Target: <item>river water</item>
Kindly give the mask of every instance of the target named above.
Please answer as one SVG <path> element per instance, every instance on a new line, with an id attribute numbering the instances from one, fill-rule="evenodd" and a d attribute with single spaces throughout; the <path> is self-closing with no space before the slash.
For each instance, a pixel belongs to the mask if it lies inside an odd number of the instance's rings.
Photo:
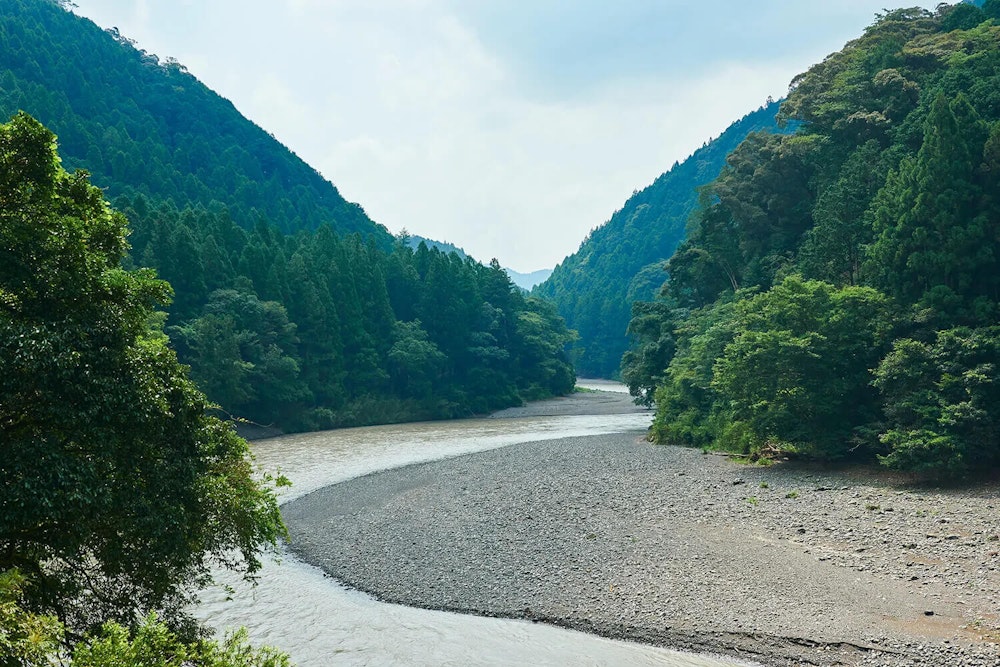
<path id="1" fill-rule="evenodd" d="M 246 625 L 253 643 L 273 645 L 289 653 L 298 667 L 324 667 L 328 665 L 441 665 L 471 666 L 480 665 L 618 665 L 686 667 L 734 667 L 745 664 L 726 659 L 693 655 L 627 642 L 620 642 L 542 624 L 425 610 L 380 602 L 369 596 L 345 587 L 283 550 L 279 561 L 266 563 L 254 588 L 227 572 L 216 573 L 218 584 L 202 593 L 196 615 L 218 630 Z M 539 417 L 512 419 L 481 419 L 358 428 L 273 438 L 252 443 L 254 452 L 263 469 L 285 473 L 293 482 L 293 487 L 281 490 L 281 503 L 322 487 L 376 471 L 524 442 L 645 429 L 651 420 L 648 412 L 618 415 Z M 581 382 L 581 386 L 618 391 L 620 386 Z"/>

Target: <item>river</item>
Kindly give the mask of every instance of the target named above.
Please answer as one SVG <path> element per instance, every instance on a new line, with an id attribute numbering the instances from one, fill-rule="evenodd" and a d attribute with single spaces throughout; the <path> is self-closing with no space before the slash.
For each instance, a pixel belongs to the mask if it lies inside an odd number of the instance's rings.
<path id="1" fill-rule="evenodd" d="M 227 572 L 216 573 L 218 584 L 203 592 L 196 614 L 215 629 L 246 626 L 254 643 L 273 645 L 289 653 L 298 667 L 323 667 L 329 665 L 538 665 L 618 665 L 686 667 L 735 667 L 747 663 L 606 639 L 542 624 L 425 610 L 384 603 L 345 587 L 283 550 L 279 562 L 267 561 L 254 588 Z M 253 451 L 263 469 L 285 473 L 293 482 L 293 487 L 281 490 L 282 503 L 327 485 L 385 469 L 461 455 L 524 442 L 646 429 L 650 413 L 633 414 L 482 419 L 370 427 L 286 436 L 253 442 Z M 621 391 L 620 385 L 580 382 L 586 388 Z"/>

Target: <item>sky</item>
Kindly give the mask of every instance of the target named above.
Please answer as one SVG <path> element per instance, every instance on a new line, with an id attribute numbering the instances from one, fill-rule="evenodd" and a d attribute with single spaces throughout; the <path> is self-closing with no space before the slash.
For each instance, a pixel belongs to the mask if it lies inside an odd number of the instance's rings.
<path id="1" fill-rule="evenodd" d="M 783 98 L 793 77 L 863 32 L 887 0 L 840 0 L 818 3 L 789 0 L 310 0 L 77 0 L 75 12 L 106 28 L 115 27 L 150 53 L 173 58 L 332 181 L 348 200 L 360 203 L 371 218 L 389 228 L 455 244 L 485 263 L 495 256 L 503 265 L 522 272 L 552 267 L 577 249 L 589 231 L 605 222 L 630 196 L 770 97 Z"/>

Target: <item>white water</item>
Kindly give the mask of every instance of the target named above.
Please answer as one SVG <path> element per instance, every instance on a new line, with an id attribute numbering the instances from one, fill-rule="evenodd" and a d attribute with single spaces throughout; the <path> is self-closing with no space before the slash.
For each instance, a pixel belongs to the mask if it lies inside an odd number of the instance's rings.
<path id="1" fill-rule="evenodd" d="M 273 645 L 289 653 L 298 667 L 323 667 L 329 665 L 457 665 L 618 665 L 688 667 L 733 667 L 744 664 L 725 659 L 693 655 L 626 642 L 619 642 L 541 624 L 424 610 L 379 602 L 364 593 L 346 589 L 317 569 L 284 552 L 280 563 L 267 562 L 255 588 L 224 572 L 216 575 L 221 585 L 205 591 L 196 614 L 218 630 L 246 625 L 253 643 Z M 282 503 L 324 486 L 383 469 L 475 452 L 523 442 L 642 429 L 649 425 L 650 414 L 543 417 L 516 419 L 484 419 L 410 424 L 342 430 L 274 438 L 253 443 L 259 465 L 272 472 L 281 469 L 295 484 L 281 496 Z"/>

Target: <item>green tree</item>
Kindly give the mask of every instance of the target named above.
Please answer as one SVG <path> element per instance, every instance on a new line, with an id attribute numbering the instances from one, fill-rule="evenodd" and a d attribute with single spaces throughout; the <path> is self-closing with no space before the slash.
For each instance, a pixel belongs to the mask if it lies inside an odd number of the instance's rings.
<path id="1" fill-rule="evenodd" d="M 264 424 L 287 420 L 299 403 L 309 400 L 309 390 L 301 379 L 297 346 L 296 325 L 289 321 L 285 307 L 274 301 L 261 301 L 255 294 L 231 290 L 219 290 L 212 294 L 202 316 L 182 326 L 171 329 L 171 333 L 181 342 L 182 358 L 190 361 L 194 369 L 193 376 L 205 389 L 209 396 L 239 416 Z"/>
<path id="2" fill-rule="evenodd" d="M 876 240 L 870 249 L 866 271 L 876 285 L 908 305 L 923 301 L 926 305 L 944 310 L 943 315 L 956 317 L 955 302 L 967 305 L 985 290 L 992 291 L 996 281 L 996 239 L 991 222 L 979 209 L 981 191 L 976 181 L 986 139 L 986 130 L 975 111 L 961 94 L 951 102 L 942 94 L 936 97 L 926 121 L 923 144 L 916 158 L 903 160 L 898 171 L 891 173 L 873 205 Z"/>
<path id="3" fill-rule="evenodd" d="M 866 214 L 872 199 L 885 182 L 887 172 L 881 146 L 871 139 L 852 153 L 840 171 L 837 180 L 818 197 L 813 212 L 814 225 L 806 234 L 799 252 L 799 265 L 805 275 L 839 285 L 860 284 L 865 248 L 871 241 L 871 223 Z"/>
<path id="4" fill-rule="evenodd" d="M 735 295 L 728 295 L 705 307 L 686 312 L 679 310 L 671 315 L 675 321 L 668 322 L 676 339 L 676 349 L 654 393 L 656 413 L 650 434 L 657 443 L 685 446 L 742 448 L 742 444 L 731 442 L 729 427 L 731 421 L 728 406 L 718 398 L 712 381 L 715 363 L 734 336 Z"/>
<path id="5" fill-rule="evenodd" d="M 858 439 L 858 429 L 868 426 L 879 415 L 869 369 L 876 364 L 889 332 L 890 311 L 886 297 L 868 287 L 835 288 L 827 283 L 788 277 L 769 291 L 737 303 L 734 336 L 714 366 L 712 384 L 722 402 L 731 406 L 733 420 L 745 423 L 754 437 L 753 446 L 779 445 L 822 458 L 841 458 L 865 441 Z"/>
<path id="6" fill-rule="evenodd" d="M 249 644 L 245 628 L 230 633 L 220 642 L 212 640 L 185 641 L 156 618 L 156 614 L 150 614 L 134 632 L 115 622 L 106 623 L 99 631 L 75 647 L 70 667 L 106 667 L 114 665 L 150 667 L 291 667 L 288 655 L 267 647 L 256 649 Z"/>
<path id="7" fill-rule="evenodd" d="M 65 646 L 66 628 L 56 617 L 36 614 L 24 608 L 24 587 L 28 582 L 17 570 L 0 572 L 0 664 L 11 667 L 58 665 L 65 667 L 291 667 L 287 656 L 270 648 L 256 649 L 249 645 L 245 628 L 228 634 L 222 642 L 206 639 L 184 640 L 151 614 L 133 631 L 113 621 L 104 624 L 100 629 L 84 638 L 68 651 Z"/>
<path id="8" fill-rule="evenodd" d="M 74 633 L 112 619 L 129 626 L 149 610 L 160 609 L 171 622 L 180 621 L 186 593 L 207 579 L 213 561 L 250 574 L 260 568 L 260 552 L 284 533 L 274 494 L 256 479 L 246 444 L 231 428 L 206 414 L 210 404 L 191 382 L 160 331 L 149 326 L 155 305 L 168 300 L 169 287 L 148 270 L 126 271 L 119 267 L 127 249 L 124 216 L 111 210 L 83 171 L 72 175 L 61 169 L 52 133 L 22 113 L 0 129 L 0 440 L 2 444 L 0 501 L 0 571 L 17 567 L 31 582 L 27 606 L 34 611 L 57 613 Z"/>
<path id="9" fill-rule="evenodd" d="M 942 15 L 942 30 L 946 31 L 959 30 L 968 30 L 975 27 L 988 17 L 985 12 L 981 9 L 973 4 L 963 2 L 952 6 Z"/>
<path id="10" fill-rule="evenodd" d="M 428 337 L 419 320 L 411 322 L 397 322 L 394 329 L 393 344 L 388 354 L 390 376 L 394 390 L 400 396 L 406 398 L 427 398 L 432 395 L 434 383 L 442 371 L 446 358 Z"/>
<path id="11" fill-rule="evenodd" d="M 575 340 L 576 333 L 566 328 L 564 321 L 559 317 L 553 305 L 535 297 L 529 297 L 525 303 L 525 308 L 517 314 L 516 330 L 518 339 L 512 346 L 518 370 L 517 384 L 524 398 L 530 400 L 569 393 L 574 387 L 576 378 L 565 352 L 567 346 Z"/>
<path id="12" fill-rule="evenodd" d="M 648 406 L 653 404 L 656 387 L 662 383 L 668 366 L 676 351 L 675 316 L 669 304 L 662 302 L 634 302 L 632 308 L 632 316 L 628 332 L 636 342 L 623 356 L 622 365 L 622 381 L 628 385 L 631 395 L 635 397 L 638 403 Z"/>
<path id="13" fill-rule="evenodd" d="M 26 579 L 16 570 L 0 571 L 0 664 L 12 667 L 55 664 L 53 660 L 63 645 L 64 629 L 57 618 L 30 612 L 23 607 L 23 589 Z"/>
<path id="14" fill-rule="evenodd" d="M 940 477 L 958 477 L 977 470 L 987 469 L 1000 463 L 1000 383 L 997 378 L 1000 367 L 1000 326 L 975 329 L 961 328 L 939 331 L 931 343 L 906 338 L 898 340 L 876 369 L 874 384 L 883 395 L 889 428 L 880 436 L 890 451 L 883 459 L 884 464 L 894 468 L 919 471 Z"/>

